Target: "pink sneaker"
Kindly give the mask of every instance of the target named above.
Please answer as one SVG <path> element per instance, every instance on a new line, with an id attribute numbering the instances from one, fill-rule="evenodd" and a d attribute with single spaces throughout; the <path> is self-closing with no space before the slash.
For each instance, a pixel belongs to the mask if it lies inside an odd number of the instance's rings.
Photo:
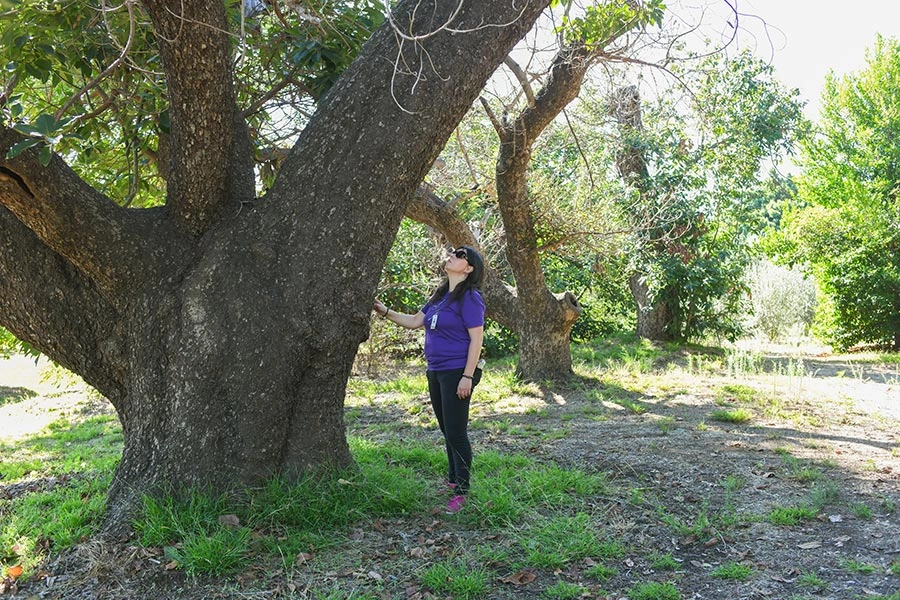
<path id="1" fill-rule="evenodd" d="M 466 496 L 460 495 L 454 495 L 449 501 L 445 511 L 448 514 L 453 514 L 458 513 L 462 509 L 466 502 Z"/>

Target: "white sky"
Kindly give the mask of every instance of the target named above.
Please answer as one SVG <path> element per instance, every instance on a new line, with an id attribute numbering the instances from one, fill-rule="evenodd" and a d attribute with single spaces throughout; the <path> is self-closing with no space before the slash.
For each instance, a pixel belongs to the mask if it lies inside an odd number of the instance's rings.
<path id="1" fill-rule="evenodd" d="M 806 115 L 814 120 L 818 115 L 819 101 L 827 72 L 833 71 L 839 76 L 865 68 L 865 50 L 874 46 L 876 34 L 900 39 L 900 0 L 731 0 L 741 13 L 748 13 L 759 17 L 742 16 L 737 40 L 741 47 L 753 48 L 758 56 L 771 62 L 779 79 L 790 87 L 799 89 L 803 100 L 807 101 Z M 765 38 L 767 29 L 771 42 Z"/>

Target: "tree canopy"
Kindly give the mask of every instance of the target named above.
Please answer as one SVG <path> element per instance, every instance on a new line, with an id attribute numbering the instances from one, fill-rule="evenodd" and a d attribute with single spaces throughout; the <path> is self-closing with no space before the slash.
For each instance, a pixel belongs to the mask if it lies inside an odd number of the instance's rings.
<path id="1" fill-rule="evenodd" d="M 785 261 L 807 266 L 826 296 L 818 322 L 818 334 L 842 348 L 861 342 L 900 344 L 900 182 L 900 41 L 879 37 L 867 56 L 867 66 L 859 72 L 840 77 L 828 76 L 822 100 L 822 114 L 816 134 L 802 144 L 796 197 L 787 203 L 781 221 L 781 230 L 769 239 L 769 250 Z"/>

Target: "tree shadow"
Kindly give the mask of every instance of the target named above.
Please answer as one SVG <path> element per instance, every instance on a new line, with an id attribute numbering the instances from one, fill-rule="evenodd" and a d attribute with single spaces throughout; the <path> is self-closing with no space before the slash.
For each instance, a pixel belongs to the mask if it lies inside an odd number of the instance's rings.
<path id="1" fill-rule="evenodd" d="M 36 392 L 28 388 L 22 387 L 16 387 L 0 386 L 0 406 L 7 404 L 14 404 L 28 399 L 38 395 Z"/>

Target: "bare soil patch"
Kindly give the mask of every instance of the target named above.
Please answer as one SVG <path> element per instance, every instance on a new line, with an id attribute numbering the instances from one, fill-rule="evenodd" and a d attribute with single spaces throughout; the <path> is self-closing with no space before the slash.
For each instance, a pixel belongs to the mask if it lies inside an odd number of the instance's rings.
<path id="1" fill-rule="evenodd" d="M 900 594 L 900 376 L 889 368 L 870 365 L 853 358 L 793 354 L 767 354 L 759 372 L 723 374 L 681 359 L 647 373 L 617 373 L 615 379 L 584 377 L 564 387 L 547 388 L 473 410 L 472 431 L 473 449 L 524 452 L 543 460 L 609 475 L 612 492 L 591 502 L 591 510 L 627 549 L 627 557 L 613 562 L 618 574 L 603 583 L 584 575 L 590 564 L 573 564 L 561 571 L 533 570 L 534 581 L 517 581 L 509 564 L 485 565 L 497 574 L 487 598 L 543 598 L 547 588 L 562 579 L 583 586 L 588 597 L 619 599 L 636 582 L 672 581 L 686 599 L 852 599 Z M 509 543 L 475 524 L 436 512 L 356 525 L 342 544 L 339 562 L 300 561 L 287 570 L 265 562 L 221 579 L 188 578 L 180 571 L 167 569 L 159 550 L 138 548 L 132 539 L 89 541 L 60 556 L 52 553 L 40 576 L 19 586 L 10 598 L 110 599 L 315 598 L 313 590 L 342 589 L 345 597 L 434 599 L 417 576 L 425 565 L 485 542 Z M 0 436 L 23 435 L 29 431 L 14 422 L 31 414 L 38 428 L 44 411 L 75 415 L 84 405 L 83 389 L 62 400 L 8 362 L 0 367 L 0 392 L 22 398 L 0 405 Z M 355 407 L 347 423 L 352 433 L 376 437 L 397 437 L 397 429 L 381 425 L 417 422 L 414 412 L 390 402 Z M 831 492 L 815 517 L 790 526 L 773 524 L 767 517 L 775 509 L 806 505 L 819 489 Z M 754 575 L 740 582 L 712 576 L 714 569 L 729 562 L 751 566 Z M 714 419 L 714 412 L 740 408 L 750 414 L 748 422 L 736 424 Z M 412 425 L 401 435 L 438 442 L 439 432 Z M 655 568 L 652 557 L 670 553 L 679 566 L 673 570 Z"/>

